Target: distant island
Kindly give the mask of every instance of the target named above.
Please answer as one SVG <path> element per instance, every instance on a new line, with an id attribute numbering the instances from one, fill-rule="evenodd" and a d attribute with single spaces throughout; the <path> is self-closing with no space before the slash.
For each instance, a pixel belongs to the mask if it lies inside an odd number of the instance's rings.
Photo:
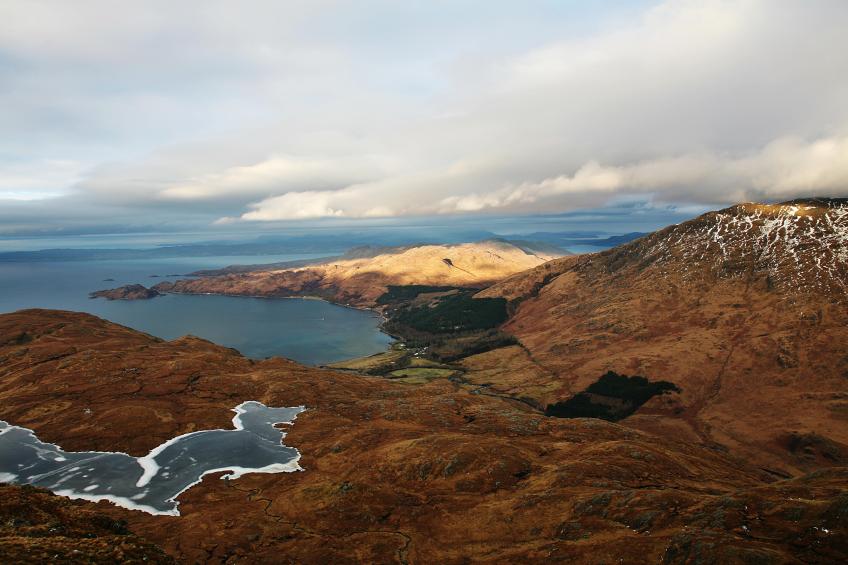
<path id="1" fill-rule="evenodd" d="M 89 298 L 104 298 L 108 300 L 135 300 L 152 299 L 162 294 L 153 288 L 148 288 L 140 284 L 131 284 L 112 289 L 102 290 L 90 293 Z"/>

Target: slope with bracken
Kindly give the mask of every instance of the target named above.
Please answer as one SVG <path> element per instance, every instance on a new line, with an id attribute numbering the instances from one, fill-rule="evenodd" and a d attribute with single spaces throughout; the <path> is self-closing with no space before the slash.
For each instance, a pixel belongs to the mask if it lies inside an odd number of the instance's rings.
<path id="1" fill-rule="evenodd" d="M 466 563 L 470 562 L 531 563 L 809 563 L 844 562 L 848 555 L 848 497 L 845 493 L 846 470 L 831 470 L 780 482 L 760 470 L 716 451 L 598 420 L 553 419 L 499 399 L 469 393 L 444 378 L 419 386 L 301 366 L 281 358 L 253 362 L 233 351 L 192 337 L 166 342 L 81 313 L 30 310 L 0 316 L 0 419 L 32 428 L 40 438 L 74 450 L 122 450 L 138 456 L 177 434 L 231 425 L 232 407 L 252 398 L 276 406 L 304 404 L 308 408 L 287 431 L 286 443 L 301 450 L 303 473 L 249 474 L 229 481 L 210 476 L 180 496 L 180 516 L 154 516 L 101 503 L 73 503 L 6 487 L 0 507 L 0 561 L 20 562 L 21 556 L 48 556 L 80 562 L 112 562 L 109 543 L 117 544 L 126 559 L 158 556 L 154 547 L 139 538 L 115 537 L 114 522 L 95 518 L 92 509 L 119 520 L 184 563 Z"/>
<path id="2" fill-rule="evenodd" d="M 732 451 L 781 476 L 824 466 L 848 464 L 848 238 L 848 200 L 807 199 L 777 205 L 741 204 L 673 226 L 606 252 L 556 260 L 506 280 L 479 294 L 509 298 L 516 312 L 505 327 L 521 340 L 524 364 L 530 363 L 527 387 L 521 383 L 522 371 L 508 376 L 507 365 L 490 379 L 511 395 L 530 397 L 545 405 L 581 392 L 608 371 L 670 381 L 680 387 L 681 393 L 655 397 L 624 422 L 631 426 Z M 496 351 L 465 361 L 470 368 L 491 368 L 503 353 Z"/>
<path id="3" fill-rule="evenodd" d="M 392 249 L 374 256 L 338 260 L 296 268 L 253 271 L 203 277 L 159 284 L 155 287 L 157 291 L 180 293 L 205 293 L 262 296 L 317 296 L 334 302 L 359 306 L 374 306 L 378 297 L 385 293 L 389 285 L 433 285 L 481 288 L 513 274 L 536 266 L 554 257 L 549 251 L 532 251 L 498 239 L 480 242 L 455 245 L 427 245 Z"/>

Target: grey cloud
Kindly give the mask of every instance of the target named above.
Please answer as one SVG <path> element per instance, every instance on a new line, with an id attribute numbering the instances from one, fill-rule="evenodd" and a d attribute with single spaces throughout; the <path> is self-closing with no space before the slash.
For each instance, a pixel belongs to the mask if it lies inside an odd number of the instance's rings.
<path id="1" fill-rule="evenodd" d="M 0 104 L 17 110 L 0 119 L 0 150 L 33 170 L 42 162 L 75 162 L 81 172 L 31 182 L 29 190 L 47 195 L 73 190 L 76 202 L 150 210 L 155 214 L 218 218 L 219 224 L 333 217 L 364 218 L 429 214 L 533 213 L 599 206 L 631 196 L 662 202 L 723 204 L 750 198 L 777 199 L 809 194 L 848 195 L 848 105 L 848 35 L 848 4 L 838 0 L 670 0 L 621 12 L 576 2 L 557 14 L 544 4 L 451 2 L 399 5 L 389 2 L 257 2 L 247 5 L 222 2 L 146 3 L 118 11 L 112 3 L 4 3 L 0 17 L 0 74 L 13 86 L 0 92 Z M 0 195 L 21 193 L 2 179 L 18 179 L 0 164 Z"/>

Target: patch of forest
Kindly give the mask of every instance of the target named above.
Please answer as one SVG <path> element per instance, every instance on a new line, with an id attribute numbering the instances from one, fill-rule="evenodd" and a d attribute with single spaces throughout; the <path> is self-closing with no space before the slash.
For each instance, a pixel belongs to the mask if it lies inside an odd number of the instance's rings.
<path id="1" fill-rule="evenodd" d="M 566 418 L 597 418 L 609 421 L 619 421 L 629 416 L 654 396 L 671 392 L 681 392 L 677 386 L 667 381 L 653 381 L 641 376 L 628 376 L 609 371 L 583 391 L 564 401 L 548 405 L 545 412 L 547 416 Z"/>

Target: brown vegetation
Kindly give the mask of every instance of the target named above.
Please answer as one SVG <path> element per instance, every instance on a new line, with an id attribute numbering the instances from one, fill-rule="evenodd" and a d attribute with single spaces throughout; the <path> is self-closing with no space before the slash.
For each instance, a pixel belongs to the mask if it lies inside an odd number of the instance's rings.
<path id="1" fill-rule="evenodd" d="M 272 405 L 307 405 L 285 440 L 302 452 L 303 473 L 246 476 L 232 482 L 210 477 L 181 496 L 181 517 L 157 517 L 100 503 L 84 505 L 121 520 L 182 562 L 335 562 L 460 563 L 469 561 L 613 563 L 764 562 L 837 562 L 848 558 L 848 501 L 845 497 L 846 470 L 832 470 L 777 483 L 766 473 L 719 452 L 599 420 L 547 418 L 522 404 L 469 392 L 442 378 L 417 387 L 383 379 L 309 368 L 279 359 L 257 362 L 194 337 L 165 342 L 84 314 L 33 310 L 0 316 L 0 418 L 34 429 L 40 438 L 69 448 L 121 450 L 138 455 L 181 432 L 229 425 L 232 406 L 252 398 Z"/>
<path id="2" fill-rule="evenodd" d="M 506 242 L 493 240 L 459 245 L 427 245 L 389 250 L 376 256 L 336 260 L 332 262 L 296 268 L 227 274 L 161 283 L 154 288 L 163 292 L 186 293 L 206 293 L 259 296 L 317 296 L 337 303 L 371 307 L 376 305 L 379 297 L 385 293 L 390 285 L 442 285 L 454 287 L 482 287 L 540 264 L 554 256 L 542 253 L 533 253 Z"/>
<path id="3" fill-rule="evenodd" d="M 12 564 L 71 563 L 99 564 L 128 563 L 170 564 L 174 562 L 173 558 L 151 543 L 132 534 L 123 520 L 117 520 L 95 510 L 93 505 L 53 495 L 47 491 L 28 486 L 0 485 L 0 562 Z"/>
<path id="4" fill-rule="evenodd" d="M 711 213 L 605 252 L 556 260 L 506 280 L 484 291 L 481 296 L 501 296 L 510 300 L 516 312 L 504 328 L 518 337 L 549 388 L 539 389 L 539 375 L 527 379 L 528 388 L 523 390 L 524 373 L 517 371 L 506 385 L 512 395 L 529 395 L 545 405 L 569 398 L 609 371 L 671 381 L 682 393 L 656 397 L 625 421 L 629 426 L 672 438 L 683 438 L 732 452 L 785 477 L 844 460 L 848 451 L 848 424 L 846 420 L 848 363 L 848 205 L 843 201 L 799 201 L 776 206 L 746 204 Z M 804 446 L 805 455 L 787 448 L 787 435 L 820 435 L 827 440 L 826 456 L 818 442 Z M 473 370 L 475 358 L 464 363 Z"/>

